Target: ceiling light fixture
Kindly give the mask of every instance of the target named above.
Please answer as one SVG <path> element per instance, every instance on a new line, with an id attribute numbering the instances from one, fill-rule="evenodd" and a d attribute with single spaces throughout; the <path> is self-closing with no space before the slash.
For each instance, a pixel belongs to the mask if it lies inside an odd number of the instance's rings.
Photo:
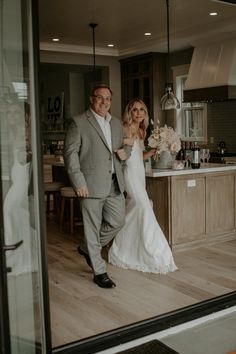
<path id="1" fill-rule="evenodd" d="M 211 16 L 217 16 L 219 14 L 216 12 L 212 12 L 208 14 Z"/>
<path id="2" fill-rule="evenodd" d="M 98 24 L 94 23 L 90 23 L 89 25 L 92 29 L 93 46 L 93 81 L 95 85 L 96 77 L 96 63 L 95 59 L 96 61 L 95 46 L 95 28 L 96 28 Z"/>
<path id="3" fill-rule="evenodd" d="M 111 44 L 106 45 L 109 47 L 114 47 L 114 44 L 111 43 Z"/>
<path id="4" fill-rule="evenodd" d="M 169 65 L 170 57 L 170 47 L 169 30 L 170 32 L 169 25 L 169 0 L 166 0 L 167 20 L 167 49 L 166 68 L 166 81 L 165 90 L 166 92 L 161 99 L 161 106 L 162 110 L 179 109 L 180 105 L 179 101 L 172 91 L 173 89 L 173 85 L 174 84 L 170 83 L 169 77 L 170 75 L 169 73 L 170 69 Z"/>
<path id="5" fill-rule="evenodd" d="M 145 32 L 144 35 L 147 36 L 151 36 L 151 32 Z"/>
<path id="6" fill-rule="evenodd" d="M 55 42 L 59 42 L 61 40 L 58 38 L 53 38 L 52 41 Z"/>

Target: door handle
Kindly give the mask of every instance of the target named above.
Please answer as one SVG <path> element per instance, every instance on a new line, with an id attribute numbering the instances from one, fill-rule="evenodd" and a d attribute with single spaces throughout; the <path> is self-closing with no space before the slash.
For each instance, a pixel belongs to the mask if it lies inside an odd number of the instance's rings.
<path id="1" fill-rule="evenodd" d="M 4 245 L 3 247 L 3 251 L 6 251 L 15 250 L 23 244 L 23 240 L 18 241 L 17 243 L 10 245 Z"/>
<path id="2" fill-rule="evenodd" d="M 18 241 L 17 243 L 10 245 L 4 245 L 3 247 L 3 251 L 7 252 L 5 251 L 15 250 L 23 244 L 23 240 Z M 12 271 L 12 267 L 7 267 L 6 269 L 7 273 L 10 273 Z"/>

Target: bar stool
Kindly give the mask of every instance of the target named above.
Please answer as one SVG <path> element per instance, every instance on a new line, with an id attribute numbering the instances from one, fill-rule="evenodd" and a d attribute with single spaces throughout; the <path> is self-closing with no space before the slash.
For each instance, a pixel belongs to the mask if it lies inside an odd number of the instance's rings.
<path id="1" fill-rule="evenodd" d="M 70 234 L 72 235 L 74 232 L 74 225 L 83 225 L 82 221 L 77 222 L 76 220 L 75 213 L 75 201 L 79 202 L 79 199 L 72 187 L 62 187 L 60 190 L 61 201 L 60 216 L 60 230 L 62 230 L 64 220 L 65 216 L 65 211 L 66 203 L 69 204 L 69 220 Z"/>
<path id="2" fill-rule="evenodd" d="M 60 190 L 64 185 L 64 183 L 63 182 L 59 182 L 53 181 L 55 182 L 45 182 L 44 185 L 44 190 L 46 197 L 46 210 L 47 218 L 49 218 L 51 212 L 56 214 L 58 217 L 59 219 L 60 203 Z M 51 211 L 51 208 L 51 196 L 53 200 L 53 207 Z"/>

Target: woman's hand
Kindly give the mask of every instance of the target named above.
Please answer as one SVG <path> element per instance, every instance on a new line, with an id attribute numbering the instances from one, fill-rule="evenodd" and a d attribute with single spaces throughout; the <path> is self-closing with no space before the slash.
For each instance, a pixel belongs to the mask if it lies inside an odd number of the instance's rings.
<path id="1" fill-rule="evenodd" d="M 148 151 L 145 151 L 143 154 L 143 156 L 144 160 L 148 159 L 150 157 L 154 156 L 156 154 L 157 150 L 158 149 L 153 148 Z"/>
<path id="2" fill-rule="evenodd" d="M 125 137 L 127 138 L 124 138 L 123 143 L 124 145 L 133 146 L 134 142 L 134 138 L 129 137 Z"/>

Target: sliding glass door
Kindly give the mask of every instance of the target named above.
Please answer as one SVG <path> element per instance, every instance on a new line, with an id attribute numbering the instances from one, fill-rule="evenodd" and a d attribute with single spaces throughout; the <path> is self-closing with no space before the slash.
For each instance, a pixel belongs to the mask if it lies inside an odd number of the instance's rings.
<path id="1" fill-rule="evenodd" d="M 43 229 L 44 221 L 43 217 L 44 211 L 41 183 L 40 152 L 40 140 L 38 136 L 39 120 L 37 116 L 37 88 L 35 76 L 35 53 L 34 44 L 39 42 L 33 40 L 34 34 L 32 16 L 33 10 L 31 6 L 35 5 L 35 1 L 23 0 L 0 0 L 0 120 L 1 127 L 0 144 L 0 171 L 1 175 L 0 200 L 2 207 L 0 213 L 0 225 L 1 229 L 0 238 L 0 305 L 1 353 L 12 354 L 50 353 L 49 317 L 45 314 L 49 313 L 47 306 L 47 279 L 41 275 L 45 267 L 44 256 L 41 252 L 45 233 Z"/>

